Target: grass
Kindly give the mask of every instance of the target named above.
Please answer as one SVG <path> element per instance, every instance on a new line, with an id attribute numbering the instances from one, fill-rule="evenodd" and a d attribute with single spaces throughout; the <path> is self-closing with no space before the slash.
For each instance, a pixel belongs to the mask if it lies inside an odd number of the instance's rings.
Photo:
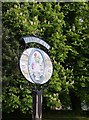
<path id="1" fill-rule="evenodd" d="M 50 112 L 45 111 L 43 115 L 43 118 L 45 118 L 41 120 L 89 120 L 89 111 L 87 112 L 83 111 L 80 113 L 75 113 L 72 111 L 48 111 Z"/>
<path id="2" fill-rule="evenodd" d="M 72 112 L 74 111 L 59 111 L 53 110 L 55 111 L 51 110 L 53 111 L 44 111 L 43 114 L 42 120 L 89 120 L 89 111 L 82 111 L 82 112 L 77 114 L 77 113 Z M 33 120 L 31 118 L 31 114 L 23 114 L 19 112 L 15 113 L 7 114 L 3 113 L 2 116 L 2 120 Z"/>

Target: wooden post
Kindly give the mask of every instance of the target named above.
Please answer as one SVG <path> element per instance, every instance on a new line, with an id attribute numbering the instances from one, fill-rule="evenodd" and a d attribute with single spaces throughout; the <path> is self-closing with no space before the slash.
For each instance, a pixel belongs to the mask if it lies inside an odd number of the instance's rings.
<path id="1" fill-rule="evenodd" d="M 42 118 L 42 90 L 34 90 L 32 91 L 33 103 L 33 107 L 32 120 L 41 120 Z"/>

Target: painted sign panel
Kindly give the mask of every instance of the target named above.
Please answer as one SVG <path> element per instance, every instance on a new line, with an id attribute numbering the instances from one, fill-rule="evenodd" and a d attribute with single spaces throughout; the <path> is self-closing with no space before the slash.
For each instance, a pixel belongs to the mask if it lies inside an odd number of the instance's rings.
<path id="1" fill-rule="evenodd" d="M 41 39 L 35 37 L 31 37 L 27 36 L 29 37 L 23 37 L 23 38 L 25 42 L 25 43 L 34 42 L 38 43 L 42 45 L 48 49 L 50 49 L 50 47 L 46 42 Z"/>
<path id="2" fill-rule="evenodd" d="M 20 67 L 21 71 L 26 79 L 33 83 L 42 84 L 46 83 L 50 78 L 52 74 L 53 70 L 52 64 L 50 59 L 49 57 L 44 51 L 37 48 L 29 48 L 25 50 L 21 56 L 20 61 Z"/>

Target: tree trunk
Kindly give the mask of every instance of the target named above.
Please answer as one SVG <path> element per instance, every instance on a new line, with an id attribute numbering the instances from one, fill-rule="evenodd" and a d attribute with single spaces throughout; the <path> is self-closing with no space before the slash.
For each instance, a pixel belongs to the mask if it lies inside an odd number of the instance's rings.
<path id="1" fill-rule="evenodd" d="M 76 113 L 79 113 L 77 114 L 81 113 L 81 102 L 80 98 L 77 93 L 73 90 L 70 90 L 69 95 L 70 97 L 72 110 Z"/>

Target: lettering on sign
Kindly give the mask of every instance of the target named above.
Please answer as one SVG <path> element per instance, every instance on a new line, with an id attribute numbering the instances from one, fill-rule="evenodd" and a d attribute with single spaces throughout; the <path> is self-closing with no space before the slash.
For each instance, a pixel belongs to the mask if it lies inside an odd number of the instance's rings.
<path id="1" fill-rule="evenodd" d="M 23 37 L 23 38 L 25 42 L 26 43 L 33 42 L 38 43 L 42 45 L 48 49 L 50 49 L 50 47 L 46 42 L 41 39 L 34 37 Z"/>

